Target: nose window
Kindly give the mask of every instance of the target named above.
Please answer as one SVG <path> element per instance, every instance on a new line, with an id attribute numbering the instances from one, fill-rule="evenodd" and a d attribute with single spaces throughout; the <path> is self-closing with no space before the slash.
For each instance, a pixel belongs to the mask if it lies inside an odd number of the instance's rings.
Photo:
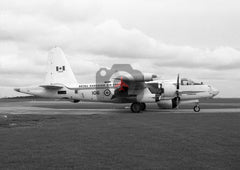
<path id="1" fill-rule="evenodd" d="M 200 82 L 195 82 L 190 79 L 184 78 L 182 78 L 181 81 L 181 85 L 203 85 L 203 82 L 202 82 L 198 83 Z"/>

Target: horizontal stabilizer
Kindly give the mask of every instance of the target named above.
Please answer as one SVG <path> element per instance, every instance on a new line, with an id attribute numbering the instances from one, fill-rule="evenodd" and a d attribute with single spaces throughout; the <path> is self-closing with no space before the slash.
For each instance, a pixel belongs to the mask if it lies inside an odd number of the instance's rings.
<path id="1" fill-rule="evenodd" d="M 41 85 L 39 86 L 47 89 L 60 89 L 64 86 L 58 85 Z"/>

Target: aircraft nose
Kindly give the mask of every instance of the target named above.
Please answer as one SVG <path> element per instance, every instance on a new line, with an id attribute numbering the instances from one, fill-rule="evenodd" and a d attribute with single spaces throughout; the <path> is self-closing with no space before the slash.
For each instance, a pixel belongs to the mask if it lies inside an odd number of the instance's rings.
<path id="1" fill-rule="evenodd" d="M 20 92 L 20 88 L 14 88 L 15 91 Z"/>
<path id="2" fill-rule="evenodd" d="M 212 88 L 212 91 L 213 97 L 219 94 L 220 91 L 218 89 L 214 88 Z"/>

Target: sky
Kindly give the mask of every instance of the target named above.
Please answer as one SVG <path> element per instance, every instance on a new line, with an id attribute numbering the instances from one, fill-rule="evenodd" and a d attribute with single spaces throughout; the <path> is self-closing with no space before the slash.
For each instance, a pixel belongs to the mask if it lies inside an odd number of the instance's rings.
<path id="1" fill-rule="evenodd" d="M 47 56 L 50 49 L 58 45 L 64 51 L 67 57 L 79 83 L 94 82 L 96 71 L 103 66 L 111 67 L 114 63 L 131 64 L 134 68 L 145 72 L 158 74 L 161 79 L 176 79 L 178 73 L 183 77 L 210 84 L 220 90 L 219 97 L 240 97 L 240 9 L 239 11 L 240 1 L 236 0 L 133 0 L 29 0 L 22 1 L 15 0 L 0 0 L 0 97 L 20 96 L 22 94 L 12 91 L 16 87 L 35 86 L 44 82 L 47 65 Z"/>

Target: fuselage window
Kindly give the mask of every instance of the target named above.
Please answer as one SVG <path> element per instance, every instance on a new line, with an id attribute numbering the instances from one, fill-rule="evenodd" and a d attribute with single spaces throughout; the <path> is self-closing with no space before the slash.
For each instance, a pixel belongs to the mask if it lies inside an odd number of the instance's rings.
<path id="1" fill-rule="evenodd" d="M 75 90 L 75 94 L 78 94 L 78 90 Z"/>

